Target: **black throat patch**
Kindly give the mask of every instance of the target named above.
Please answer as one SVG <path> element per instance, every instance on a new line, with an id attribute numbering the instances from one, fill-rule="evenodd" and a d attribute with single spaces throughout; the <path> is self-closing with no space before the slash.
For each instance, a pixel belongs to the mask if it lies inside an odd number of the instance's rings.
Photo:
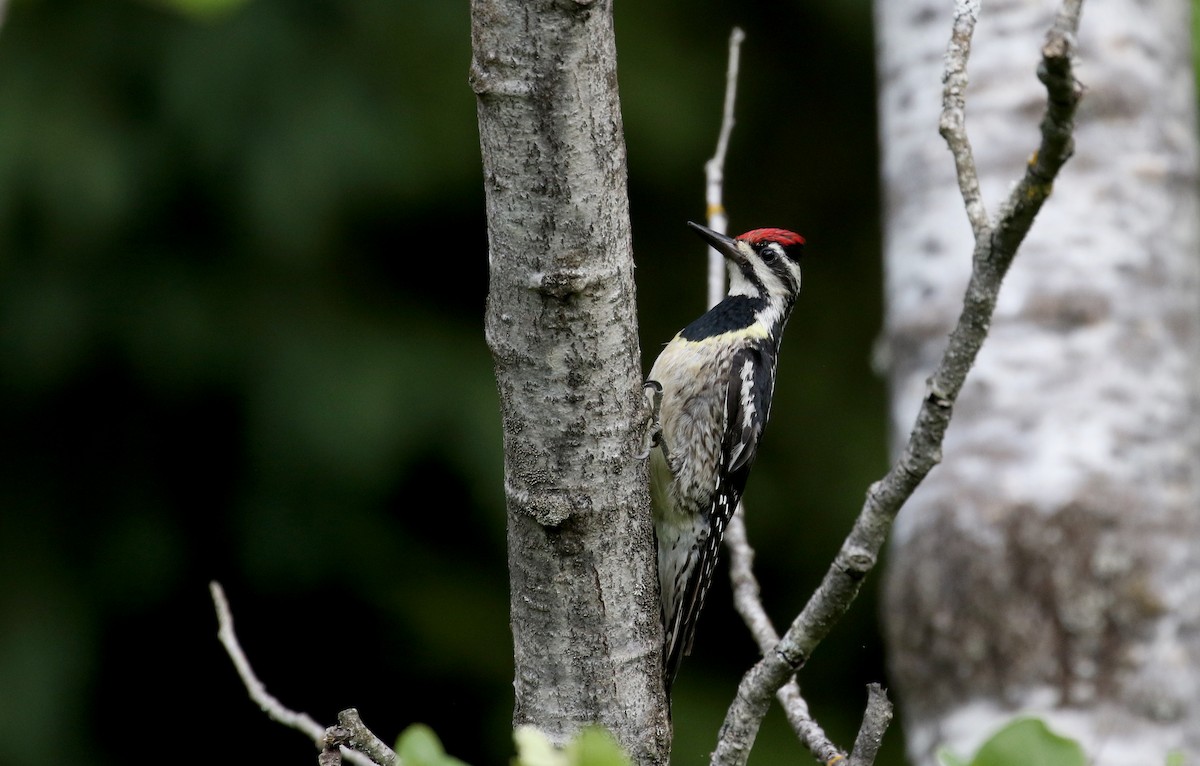
<path id="1" fill-rule="evenodd" d="M 695 320 L 678 333 L 684 340 L 693 341 L 748 327 L 754 323 L 757 312 L 763 308 L 766 302 L 762 299 L 741 295 L 728 296 L 706 313 Z"/>

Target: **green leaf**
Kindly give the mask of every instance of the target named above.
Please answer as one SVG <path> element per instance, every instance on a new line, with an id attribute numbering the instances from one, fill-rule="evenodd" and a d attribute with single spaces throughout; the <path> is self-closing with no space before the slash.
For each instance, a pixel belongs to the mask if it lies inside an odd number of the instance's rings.
<path id="1" fill-rule="evenodd" d="M 610 732 L 600 727 L 588 727 L 581 732 L 566 748 L 570 766 L 630 766 L 631 762 Z"/>
<path id="2" fill-rule="evenodd" d="M 596 726 L 585 728 L 561 750 L 555 747 L 543 732 L 532 726 L 520 726 L 513 732 L 518 754 L 514 762 L 515 766 L 630 766 L 631 762 L 613 736 L 606 729 Z"/>
<path id="3" fill-rule="evenodd" d="M 967 761 L 956 755 L 946 748 L 938 748 L 936 756 L 939 766 L 969 766 Z"/>
<path id="4" fill-rule="evenodd" d="M 514 740 L 517 751 L 517 756 L 514 762 L 516 766 L 567 766 L 567 758 L 565 754 L 557 750 L 543 732 L 533 726 L 524 725 L 516 728 L 514 732 Z"/>
<path id="5" fill-rule="evenodd" d="M 1174 750 L 1167 753 L 1166 766 L 1186 766 L 1186 755 L 1181 751 Z"/>
<path id="6" fill-rule="evenodd" d="M 1088 760 L 1078 742 L 1054 733 L 1039 718 L 1019 718 L 1008 724 L 983 744 L 972 760 L 970 766 L 1086 766 Z"/>
<path id="7" fill-rule="evenodd" d="M 404 766 L 467 766 L 464 762 L 446 754 L 441 742 L 431 728 L 422 724 L 413 724 L 402 732 L 396 744 L 396 752 Z"/>

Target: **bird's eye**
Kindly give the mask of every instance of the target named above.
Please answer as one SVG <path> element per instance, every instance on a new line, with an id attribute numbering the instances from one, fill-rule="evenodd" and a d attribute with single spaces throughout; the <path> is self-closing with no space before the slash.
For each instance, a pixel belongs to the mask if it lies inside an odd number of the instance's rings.
<path id="1" fill-rule="evenodd" d="M 773 244 L 769 244 L 760 249 L 760 256 L 766 263 L 770 263 L 774 261 L 778 255 L 778 247 Z"/>

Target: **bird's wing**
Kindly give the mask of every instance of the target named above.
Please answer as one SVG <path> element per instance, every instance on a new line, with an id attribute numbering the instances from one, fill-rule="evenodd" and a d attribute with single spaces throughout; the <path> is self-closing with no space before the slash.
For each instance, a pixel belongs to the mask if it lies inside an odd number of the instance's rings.
<path id="1" fill-rule="evenodd" d="M 667 684 L 673 681 L 684 656 L 690 653 L 698 618 L 714 575 L 724 531 L 742 496 L 769 411 L 774 379 L 774 360 L 757 348 L 745 348 L 734 356 L 727 387 L 722 445 L 723 460 L 718 468 L 708 522 L 707 538 L 694 553 L 696 559 L 687 565 L 687 581 L 673 614 L 667 617 Z"/>

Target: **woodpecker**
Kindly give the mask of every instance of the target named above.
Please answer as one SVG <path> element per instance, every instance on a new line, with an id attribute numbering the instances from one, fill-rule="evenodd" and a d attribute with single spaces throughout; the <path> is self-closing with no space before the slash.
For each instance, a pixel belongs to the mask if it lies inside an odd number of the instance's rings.
<path id="1" fill-rule="evenodd" d="M 732 238 L 691 221 L 688 225 L 724 257 L 729 279 L 728 296 L 682 330 L 663 348 L 645 381 L 652 411 L 649 429 L 651 489 L 658 554 L 658 567 L 665 638 L 664 679 L 669 692 L 684 655 L 690 652 L 697 621 L 714 574 L 724 531 L 743 493 L 771 407 L 781 337 L 801 285 L 799 257 L 805 241 L 799 234 L 779 228 L 758 228 Z"/>

